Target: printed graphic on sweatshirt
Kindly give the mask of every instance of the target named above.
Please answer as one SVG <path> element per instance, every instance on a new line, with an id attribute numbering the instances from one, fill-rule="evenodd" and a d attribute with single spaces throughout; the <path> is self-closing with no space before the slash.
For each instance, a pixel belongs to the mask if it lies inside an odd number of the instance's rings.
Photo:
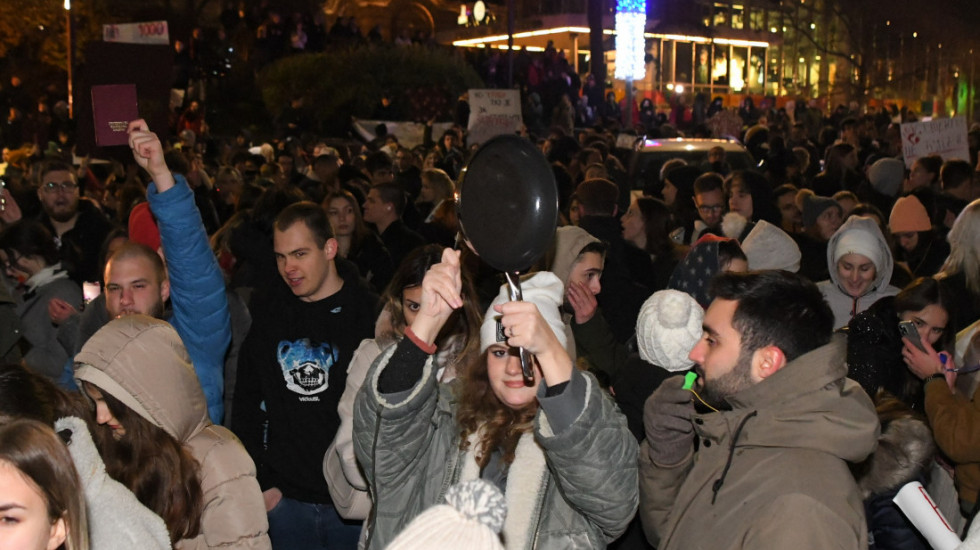
<path id="1" fill-rule="evenodd" d="M 302 396 L 311 396 L 322 392 L 328 388 L 328 380 L 329 370 L 337 360 L 337 351 L 331 348 L 329 344 L 323 343 L 316 346 L 312 346 L 308 338 L 295 341 L 281 341 L 278 346 L 278 359 L 288 389 Z"/>

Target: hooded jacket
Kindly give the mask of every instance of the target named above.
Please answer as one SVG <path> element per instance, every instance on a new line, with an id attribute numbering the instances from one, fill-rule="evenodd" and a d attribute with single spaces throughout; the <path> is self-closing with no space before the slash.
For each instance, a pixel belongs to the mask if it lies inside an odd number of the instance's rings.
<path id="1" fill-rule="evenodd" d="M 854 216 L 848 219 L 834 234 L 828 242 L 827 251 L 827 263 L 829 271 L 829 279 L 818 283 L 818 287 L 834 313 L 834 329 L 846 326 L 853 316 L 865 310 L 879 299 L 888 296 L 893 296 L 901 290 L 888 284 L 891 279 L 894 266 L 894 261 L 889 247 L 876 222 L 872 218 Z M 852 297 L 845 292 L 840 281 L 837 266 L 841 257 L 847 253 L 838 254 L 838 245 L 842 239 L 849 237 L 848 233 L 862 233 L 861 237 L 874 243 L 874 258 L 865 254 L 875 265 L 876 271 L 874 280 L 869 288 L 862 296 Z"/>
<path id="2" fill-rule="evenodd" d="M 875 448 L 880 424 L 871 401 L 858 384 L 846 378 L 844 337 L 838 335 L 832 342 L 799 357 L 769 377 L 727 398 L 732 409 L 693 417 L 693 425 L 701 449 L 676 465 L 666 466 L 652 462 L 646 442 L 640 448 L 640 515 L 648 540 L 664 549 L 849 548 L 868 548 L 868 539 L 861 494 L 846 463 L 864 460 Z"/>
<path id="3" fill-rule="evenodd" d="M 272 548 L 267 534 L 268 526 L 264 503 L 255 475 L 255 467 L 242 445 L 229 430 L 212 424 L 208 416 L 205 398 L 187 352 L 175 330 L 165 322 L 139 314 L 114 320 L 97 332 L 85 345 L 76 357 L 76 379 L 90 383 L 119 400 L 135 413 L 159 427 L 184 445 L 199 463 L 204 505 L 200 534 L 195 538 L 175 541 L 175 547 L 182 550 L 212 548 Z"/>

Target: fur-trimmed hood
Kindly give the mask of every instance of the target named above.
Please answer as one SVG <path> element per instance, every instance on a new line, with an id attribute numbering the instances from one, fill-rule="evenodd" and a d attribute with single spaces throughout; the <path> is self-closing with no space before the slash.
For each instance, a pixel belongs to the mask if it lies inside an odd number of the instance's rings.
<path id="1" fill-rule="evenodd" d="M 863 498 L 893 490 L 913 480 L 922 472 L 934 455 L 936 449 L 931 430 L 924 421 L 913 418 L 898 418 L 883 425 L 877 449 L 864 465 L 864 471 L 858 475 L 857 479 Z"/>

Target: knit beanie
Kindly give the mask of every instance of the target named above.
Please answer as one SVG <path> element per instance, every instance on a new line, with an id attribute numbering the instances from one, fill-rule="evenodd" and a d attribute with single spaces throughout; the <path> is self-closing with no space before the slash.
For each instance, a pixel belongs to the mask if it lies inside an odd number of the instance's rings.
<path id="1" fill-rule="evenodd" d="M 387 546 L 387 550 L 504 550 L 499 534 L 503 526 L 506 513 L 506 502 L 500 490 L 484 480 L 477 479 L 450 486 L 445 497 L 448 504 L 432 506 L 414 518 L 394 540 Z"/>
<path id="2" fill-rule="evenodd" d="M 555 255 L 550 271 L 558 277 L 563 286 L 567 286 L 568 278 L 575 262 L 581 252 L 587 245 L 601 241 L 578 226 L 565 226 L 557 228 L 554 239 Z"/>
<path id="3" fill-rule="evenodd" d="M 837 201 L 828 197 L 824 197 L 813 194 L 807 194 L 803 196 L 802 205 L 802 219 L 804 227 L 811 227 L 815 225 L 820 215 L 829 208 L 834 207 L 839 209 L 843 215 L 843 210 Z"/>
<path id="4" fill-rule="evenodd" d="M 871 260 L 877 269 L 881 269 L 884 264 L 884 260 L 882 257 L 882 245 L 878 238 L 872 233 L 859 228 L 851 228 L 842 231 L 836 241 L 836 246 L 833 252 L 835 261 L 839 261 L 843 256 L 852 253 L 861 255 Z"/>
<path id="5" fill-rule="evenodd" d="M 690 295 L 705 309 L 710 305 L 712 298 L 709 294 L 710 281 L 721 269 L 719 262 L 719 243 L 730 239 L 707 233 L 696 242 L 686 256 L 675 268 L 668 282 L 667 288 L 684 292 Z"/>
<path id="6" fill-rule="evenodd" d="M 916 232 L 927 231 L 932 229 L 931 221 L 925 207 L 917 197 L 913 195 L 909 195 L 904 197 L 900 197 L 893 206 L 889 219 L 889 228 L 892 233 Z"/>
<path id="7" fill-rule="evenodd" d="M 550 272 L 538 272 L 521 282 L 523 301 L 534 303 L 542 316 L 551 328 L 561 345 L 566 346 L 565 326 L 561 318 L 560 308 L 563 302 L 564 294 L 564 287 L 556 275 Z M 481 338 L 480 345 L 481 353 L 493 344 L 507 340 L 502 333 L 498 335 L 498 321 L 501 315 L 494 310 L 494 306 L 506 303 L 510 301 L 508 285 L 501 285 L 498 295 L 493 301 L 484 318 L 480 333 Z"/>
<path id="8" fill-rule="evenodd" d="M 748 266 L 750 270 L 776 269 L 797 272 L 800 266 L 801 258 L 801 252 L 796 241 L 780 228 L 763 220 L 758 220 L 753 228 L 740 245 L 748 260 Z"/>
<path id="9" fill-rule="evenodd" d="M 136 242 L 147 246 L 156 252 L 161 245 L 160 233 L 156 222 L 147 202 L 143 202 L 135 206 L 131 211 L 128 222 L 128 232 L 130 241 Z"/>
<path id="10" fill-rule="evenodd" d="M 687 357 L 702 335 L 703 309 L 688 293 L 668 289 L 656 292 L 643 303 L 638 318 L 636 332 L 639 354 L 643 360 L 672 372 L 682 371 L 691 367 L 694 363 Z"/>
<path id="11" fill-rule="evenodd" d="M 897 195 L 903 183 L 905 175 L 905 166 L 903 162 L 894 158 L 882 158 L 872 164 L 868 169 L 867 175 L 871 186 L 878 192 L 889 197 L 893 197 Z"/>

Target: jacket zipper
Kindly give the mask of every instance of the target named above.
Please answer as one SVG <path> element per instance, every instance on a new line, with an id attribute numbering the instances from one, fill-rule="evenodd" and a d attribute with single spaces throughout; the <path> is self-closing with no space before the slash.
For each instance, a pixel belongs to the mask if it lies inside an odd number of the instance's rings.
<path id="1" fill-rule="evenodd" d="M 538 548 L 538 536 L 540 529 L 540 523 L 543 515 L 542 511 L 549 491 L 549 480 L 550 474 L 546 467 L 542 482 L 543 488 L 539 489 L 539 493 L 540 495 L 536 509 L 536 516 L 534 519 L 534 531 L 531 545 L 530 547 L 532 550 Z"/>

